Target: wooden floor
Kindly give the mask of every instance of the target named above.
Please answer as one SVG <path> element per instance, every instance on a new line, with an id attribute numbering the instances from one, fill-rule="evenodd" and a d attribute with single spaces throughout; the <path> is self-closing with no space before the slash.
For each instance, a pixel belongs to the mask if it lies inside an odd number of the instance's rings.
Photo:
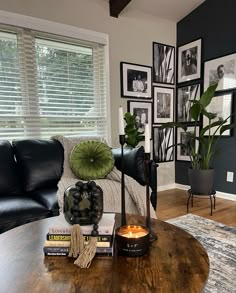
<path id="1" fill-rule="evenodd" d="M 220 222 L 226 225 L 230 225 L 236 227 L 236 201 L 227 200 L 218 198 L 216 193 L 216 210 L 213 210 L 213 216 L 210 215 L 210 201 L 209 197 L 200 198 L 194 197 L 193 209 L 189 203 L 189 212 L 200 216 L 208 218 L 212 220 Z M 188 195 L 187 190 L 173 189 L 165 191 L 158 192 L 157 207 L 157 214 L 158 218 L 162 220 L 166 220 L 180 216 L 185 215 L 186 213 L 186 206 Z"/>

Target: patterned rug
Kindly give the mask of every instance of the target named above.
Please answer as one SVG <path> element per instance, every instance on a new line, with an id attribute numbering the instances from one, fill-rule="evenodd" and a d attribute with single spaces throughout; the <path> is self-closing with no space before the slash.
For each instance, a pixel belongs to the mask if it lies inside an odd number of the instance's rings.
<path id="1" fill-rule="evenodd" d="M 208 281 L 203 291 L 205 293 L 236 293 L 236 228 L 224 225 L 220 223 L 198 216 L 190 214 L 166 221 L 177 226 L 186 231 L 196 238 L 204 247 L 207 251 L 210 262 L 210 272 Z"/>

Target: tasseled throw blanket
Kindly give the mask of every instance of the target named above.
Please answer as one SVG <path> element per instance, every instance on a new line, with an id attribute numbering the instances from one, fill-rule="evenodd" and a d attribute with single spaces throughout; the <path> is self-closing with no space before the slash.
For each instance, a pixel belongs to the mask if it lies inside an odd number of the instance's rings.
<path id="1" fill-rule="evenodd" d="M 104 212 L 114 212 L 121 213 L 121 173 L 115 167 L 108 176 L 104 179 L 94 180 L 103 190 L 103 202 Z M 125 176 L 125 197 L 126 203 L 125 205 L 126 209 L 126 213 L 142 215 L 146 216 L 146 187 L 141 185 L 132 178 L 128 176 Z M 67 178 L 63 176 L 58 184 L 58 189 L 57 194 L 59 206 L 61 211 L 63 210 L 63 205 L 64 191 L 70 186 L 75 184 L 80 179 L 71 178 Z M 150 214 L 151 218 L 156 218 L 156 214 L 153 208 L 150 203 Z"/>

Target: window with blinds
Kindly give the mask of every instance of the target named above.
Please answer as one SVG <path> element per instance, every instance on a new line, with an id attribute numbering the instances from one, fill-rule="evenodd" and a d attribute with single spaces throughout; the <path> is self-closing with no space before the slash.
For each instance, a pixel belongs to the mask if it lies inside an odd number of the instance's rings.
<path id="1" fill-rule="evenodd" d="M 107 138 L 107 123 L 106 82 L 104 45 L 93 43 L 86 44 L 76 40 L 69 40 L 52 36 L 44 36 L 39 33 L 21 29 L 16 32 L 0 32 L 0 139 L 39 138 L 48 138 L 56 134 L 70 135 L 101 136 Z"/>

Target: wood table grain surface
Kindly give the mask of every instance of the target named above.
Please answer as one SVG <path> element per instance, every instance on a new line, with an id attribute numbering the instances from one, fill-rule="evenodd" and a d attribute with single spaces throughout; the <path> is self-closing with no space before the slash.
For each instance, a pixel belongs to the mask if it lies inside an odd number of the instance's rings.
<path id="1" fill-rule="evenodd" d="M 46 219 L 27 224 L 13 229 L 0 235 L 0 292 L 6 293 L 27 293 L 38 292 L 42 293 L 69 292 L 82 292 L 86 293 L 99 292 L 146 292 L 172 293 L 176 292 L 187 293 L 201 292 L 208 278 L 209 270 L 209 260 L 206 252 L 202 245 L 192 236 L 186 232 L 164 221 L 152 219 L 152 228 L 158 235 L 158 240 L 151 244 L 149 253 L 144 256 L 135 258 L 114 255 L 113 257 L 95 257 L 89 269 L 81 269 L 74 265 L 71 258 L 55 256 L 45 257 L 43 253 L 43 246 L 49 226 L 57 224 L 65 220 L 62 215 L 60 216 Z M 128 217 L 128 224 L 145 224 L 145 218 L 140 216 L 132 216 Z"/>

